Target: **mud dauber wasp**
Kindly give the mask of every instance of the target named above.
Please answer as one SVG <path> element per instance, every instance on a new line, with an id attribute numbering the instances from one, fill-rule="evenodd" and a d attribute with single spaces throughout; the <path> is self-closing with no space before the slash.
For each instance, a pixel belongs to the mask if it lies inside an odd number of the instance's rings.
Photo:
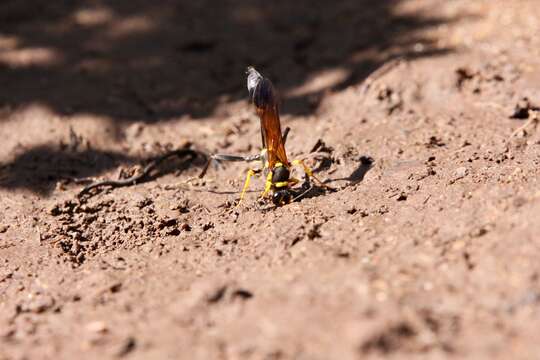
<path id="1" fill-rule="evenodd" d="M 264 77 L 251 66 L 247 70 L 247 86 L 251 101 L 255 106 L 256 112 L 260 119 L 263 151 L 258 155 L 245 156 L 218 154 L 212 154 L 200 177 L 204 176 L 209 165 L 212 160 L 221 161 L 243 161 L 248 162 L 260 160 L 263 165 L 262 169 L 249 169 L 238 205 L 241 203 L 249 186 L 251 178 L 255 175 L 262 173 L 266 176 L 265 189 L 260 198 L 267 198 L 271 194 L 272 202 L 278 207 L 304 198 L 313 188 L 309 180 L 313 178 L 320 186 L 326 189 L 331 189 L 316 177 L 303 160 L 294 160 L 289 162 L 286 153 L 285 144 L 289 128 L 282 135 L 279 113 L 279 107 L 277 94 L 270 80 Z M 291 169 L 296 166 L 302 168 L 307 179 L 300 188 L 292 188 L 301 181 L 291 176 Z"/>

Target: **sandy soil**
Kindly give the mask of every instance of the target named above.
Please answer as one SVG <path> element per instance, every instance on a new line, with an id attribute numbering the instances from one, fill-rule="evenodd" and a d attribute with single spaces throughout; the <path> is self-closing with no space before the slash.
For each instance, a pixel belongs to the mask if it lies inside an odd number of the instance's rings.
<path id="1" fill-rule="evenodd" d="M 92 359 L 99 358 L 160 359 L 419 359 L 537 359 L 540 352 L 540 185 L 540 134 L 533 111 L 540 103 L 540 9 L 536 0 L 369 0 L 244 2 L 235 0 L 219 1 L 27 1 L 3 0 L 0 9 L 0 359 Z M 100 191 L 79 199 L 84 179 L 116 178 L 136 172 L 153 157 L 190 142 L 195 150 L 249 155 L 260 151 L 260 125 L 246 98 L 244 68 L 252 64 L 273 80 L 282 96 L 282 123 L 292 129 L 286 147 L 291 158 L 304 158 L 327 183 L 338 190 L 275 209 L 257 203 L 264 181 L 256 179 L 243 206 L 234 207 L 248 164 L 236 163 L 211 169 L 203 180 L 194 180 L 204 162 L 167 161 L 151 179 L 133 186 Z M 376 78 L 367 75 L 397 58 L 403 59 Z M 320 139 L 325 145 L 309 152 Z"/>

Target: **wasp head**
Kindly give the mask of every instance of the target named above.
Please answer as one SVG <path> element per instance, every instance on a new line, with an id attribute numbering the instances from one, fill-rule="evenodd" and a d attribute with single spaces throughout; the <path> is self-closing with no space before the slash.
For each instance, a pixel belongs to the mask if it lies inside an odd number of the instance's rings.
<path id="1" fill-rule="evenodd" d="M 273 193 L 272 198 L 272 202 L 277 206 L 282 206 L 288 204 L 292 201 L 293 197 L 291 193 L 288 189 L 282 189 L 284 190 L 279 190 Z"/>

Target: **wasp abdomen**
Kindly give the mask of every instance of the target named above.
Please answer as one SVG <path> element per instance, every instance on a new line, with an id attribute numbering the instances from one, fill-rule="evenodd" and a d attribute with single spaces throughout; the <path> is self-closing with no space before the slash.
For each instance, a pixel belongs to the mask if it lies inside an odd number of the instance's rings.
<path id="1" fill-rule="evenodd" d="M 261 76 L 253 67 L 249 67 L 247 71 L 248 75 L 248 89 L 252 100 L 254 104 L 257 108 L 262 108 L 273 107 L 277 102 L 276 93 L 270 80 Z"/>
<path id="2" fill-rule="evenodd" d="M 276 98 L 275 91 L 271 82 L 268 79 L 264 78 L 260 80 L 253 93 L 253 102 L 256 107 L 259 108 L 273 107 L 276 103 Z"/>

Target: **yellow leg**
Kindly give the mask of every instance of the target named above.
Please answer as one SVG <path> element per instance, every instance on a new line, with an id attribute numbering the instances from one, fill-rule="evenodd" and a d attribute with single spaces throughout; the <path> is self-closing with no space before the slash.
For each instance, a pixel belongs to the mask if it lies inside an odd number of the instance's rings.
<path id="1" fill-rule="evenodd" d="M 271 189 L 272 185 L 272 172 L 269 172 L 267 176 L 264 193 L 261 194 L 261 198 L 266 198 Z"/>
<path id="2" fill-rule="evenodd" d="M 330 187 L 325 184 L 313 174 L 312 170 L 306 165 L 305 164 L 303 160 L 294 160 L 293 162 L 292 160 L 292 165 L 302 167 L 307 176 L 312 178 L 317 181 L 318 184 L 323 187 L 330 188 Z"/>
<path id="3" fill-rule="evenodd" d="M 255 175 L 256 173 L 253 169 L 249 169 L 247 173 L 246 178 L 243 189 L 240 196 L 240 201 L 239 199 L 238 206 L 242 202 L 245 194 L 248 188 L 250 183 L 251 177 Z"/>

